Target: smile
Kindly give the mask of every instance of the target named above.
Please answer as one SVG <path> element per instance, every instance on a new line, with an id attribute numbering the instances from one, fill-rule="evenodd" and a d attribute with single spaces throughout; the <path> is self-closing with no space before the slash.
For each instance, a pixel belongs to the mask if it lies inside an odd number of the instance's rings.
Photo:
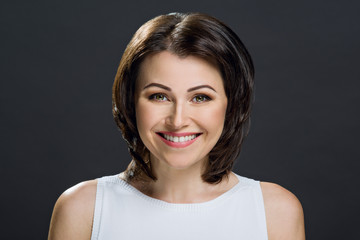
<path id="1" fill-rule="evenodd" d="M 183 133 L 157 132 L 157 135 L 160 136 L 163 141 L 164 142 L 168 145 L 172 147 L 176 147 L 180 148 L 188 146 L 194 142 L 201 134 L 202 133 Z"/>
<path id="2" fill-rule="evenodd" d="M 175 136 L 173 136 L 164 134 L 163 136 L 166 140 L 174 142 L 185 142 L 193 139 L 197 136 L 194 134 L 195 135 L 184 136 L 186 137 L 182 136 L 181 137 Z"/>

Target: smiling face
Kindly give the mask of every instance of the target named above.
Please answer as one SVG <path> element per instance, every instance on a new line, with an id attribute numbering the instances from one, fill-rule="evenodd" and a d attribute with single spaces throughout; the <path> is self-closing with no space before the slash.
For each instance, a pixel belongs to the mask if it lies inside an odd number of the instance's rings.
<path id="1" fill-rule="evenodd" d="M 192 56 L 181 58 L 166 51 L 146 57 L 141 66 L 135 92 L 135 106 L 138 132 L 144 144 L 150 152 L 150 159 L 154 167 L 163 166 L 179 169 L 185 169 L 196 166 L 203 166 L 211 150 L 217 142 L 222 132 L 223 128 L 227 104 L 227 100 L 221 75 L 217 68 L 203 59 Z"/>

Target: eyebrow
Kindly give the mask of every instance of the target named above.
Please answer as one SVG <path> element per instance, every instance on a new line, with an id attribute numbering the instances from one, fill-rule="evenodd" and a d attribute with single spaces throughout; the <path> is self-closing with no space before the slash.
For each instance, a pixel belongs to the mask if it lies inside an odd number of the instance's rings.
<path id="1" fill-rule="evenodd" d="M 151 87 L 158 87 L 164 89 L 168 91 L 172 91 L 170 90 L 172 89 L 164 85 L 157 83 L 151 83 L 147 85 L 143 88 L 145 89 Z"/>
<path id="2" fill-rule="evenodd" d="M 151 87 L 158 87 L 168 91 L 172 91 L 170 90 L 172 89 L 164 85 L 157 83 L 151 83 L 147 85 L 143 88 L 145 89 Z M 193 87 L 188 89 L 187 92 L 189 92 L 197 90 L 203 88 L 208 88 L 214 91 L 215 93 L 216 91 L 216 90 L 210 86 L 208 85 L 198 85 L 200 86 Z"/>
<path id="3" fill-rule="evenodd" d="M 215 92 L 216 92 L 215 89 L 208 85 L 200 85 L 195 87 L 194 87 L 187 90 L 187 92 L 189 92 L 197 90 L 203 88 L 208 88 L 214 91 Z"/>

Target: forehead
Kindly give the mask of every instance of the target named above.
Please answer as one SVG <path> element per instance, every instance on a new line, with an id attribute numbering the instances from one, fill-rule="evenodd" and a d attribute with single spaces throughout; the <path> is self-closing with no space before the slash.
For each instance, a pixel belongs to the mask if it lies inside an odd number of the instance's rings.
<path id="1" fill-rule="evenodd" d="M 179 83 L 184 84 L 204 84 L 204 83 L 222 86 L 223 84 L 223 80 L 220 71 L 216 65 L 199 57 L 194 56 L 180 57 L 167 51 L 163 51 L 146 57 L 140 67 L 138 77 L 136 82 L 137 88 L 152 82 L 156 82 L 166 84 L 175 84 L 179 85 Z"/>

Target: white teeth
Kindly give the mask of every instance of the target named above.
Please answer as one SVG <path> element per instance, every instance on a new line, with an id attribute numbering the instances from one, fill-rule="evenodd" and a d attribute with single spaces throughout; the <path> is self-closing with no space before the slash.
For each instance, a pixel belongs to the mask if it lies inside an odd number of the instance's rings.
<path id="1" fill-rule="evenodd" d="M 174 142 L 184 142 L 192 140 L 195 138 L 196 138 L 196 134 L 190 135 L 183 137 L 185 136 L 177 137 L 179 136 L 174 136 L 163 134 L 164 138 L 169 141 Z"/>

